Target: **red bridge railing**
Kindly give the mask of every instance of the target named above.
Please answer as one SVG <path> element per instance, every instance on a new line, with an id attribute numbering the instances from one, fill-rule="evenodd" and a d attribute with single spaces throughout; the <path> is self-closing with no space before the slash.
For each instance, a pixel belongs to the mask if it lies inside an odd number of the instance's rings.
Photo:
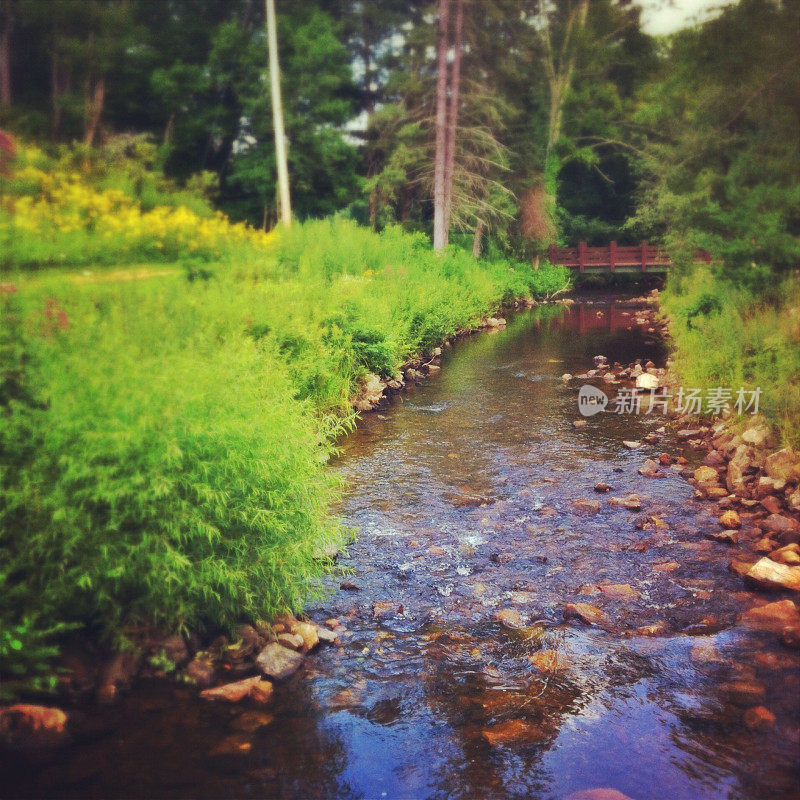
<path id="1" fill-rule="evenodd" d="M 548 258 L 551 263 L 577 269 L 581 273 L 588 269 L 593 271 L 607 267 L 612 274 L 618 267 L 630 272 L 632 268 L 644 273 L 650 268 L 654 268 L 658 271 L 663 271 L 669 268 L 672 262 L 664 251 L 646 242 L 631 246 L 619 246 L 613 241 L 607 246 L 588 247 L 585 242 L 579 242 L 578 246 L 561 248 L 551 245 L 548 250 Z M 704 250 L 696 250 L 695 260 L 708 263 L 711 259 L 710 253 Z"/>

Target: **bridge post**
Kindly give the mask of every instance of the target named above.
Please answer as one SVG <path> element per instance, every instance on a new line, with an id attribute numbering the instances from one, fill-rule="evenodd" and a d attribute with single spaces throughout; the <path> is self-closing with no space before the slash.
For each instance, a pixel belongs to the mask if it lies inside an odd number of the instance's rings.
<path id="1" fill-rule="evenodd" d="M 580 241 L 578 245 L 578 251 L 579 273 L 583 273 L 585 271 L 586 255 L 586 241 Z"/>
<path id="2" fill-rule="evenodd" d="M 616 265 L 617 253 L 617 245 L 616 241 L 611 241 L 609 247 L 609 260 L 610 272 L 614 273 Z"/>
<path id="3" fill-rule="evenodd" d="M 646 272 L 647 264 L 647 260 L 648 246 L 647 241 L 644 241 L 641 246 L 641 272 L 644 273 Z"/>

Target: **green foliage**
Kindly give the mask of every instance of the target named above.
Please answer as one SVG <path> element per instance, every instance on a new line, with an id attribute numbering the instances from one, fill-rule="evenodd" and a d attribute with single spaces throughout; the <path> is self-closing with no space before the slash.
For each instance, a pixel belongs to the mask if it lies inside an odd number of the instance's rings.
<path id="1" fill-rule="evenodd" d="M 136 281 L 86 283 L 81 276 L 55 273 L 16 277 L 18 291 L 0 295 L 0 565 L 0 655 L 11 672 L 36 677 L 55 655 L 52 636 L 77 623 L 94 636 L 119 643 L 131 626 L 147 621 L 170 629 L 217 630 L 300 606 L 320 589 L 318 578 L 327 563 L 315 557 L 326 543 L 340 543 L 344 533 L 329 510 L 337 486 L 324 466 L 337 436 L 353 422 L 350 400 L 367 371 L 391 376 L 404 360 L 477 323 L 504 299 L 562 290 L 569 277 L 561 270 L 476 261 L 461 250 L 435 255 L 427 239 L 392 227 L 380 235 L 346 221 L 322 221 L 295 226 L 279 235 L 269 257 L 247 255 L 210 265 L 185 258 L 182 269 Z"/>
<path id="2" fill-rule="evenodd" d="M 775 299 L 767 300 L 728 280 L 713 276 L 710 270 L 703 268 L 693 272 L 690 279 L 671 281 L 662 297 L 663 307 L 672 320 L 671 332 L 675 347 L 674 368 L 684 387 L 703 388 L 719 386 L 732 389 L 734 393 L 741 387 L 762 389 L 760 407 L 781 434 L 786 443 L 796 445 L 800 434 L 800 286 L 795 278 L 783 279 L 776 288 Z"/>

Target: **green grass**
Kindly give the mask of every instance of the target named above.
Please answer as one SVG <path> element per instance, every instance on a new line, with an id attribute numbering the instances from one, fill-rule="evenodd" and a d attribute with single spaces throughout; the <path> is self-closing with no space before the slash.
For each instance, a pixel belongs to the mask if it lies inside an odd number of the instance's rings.
<path id="1" fill-rule="evenodd" d="M 761 388 L 760 408 L 786 444 L 797 445 L 800 441 L 800 284 L 796 278 L 781 279 L 774 277 L 769 291 L 756 294 L 721 278 L 715 278 L 708 268 L 698 268 L 687 277 L 672 276 L 662 297 L 663 308 L 672 320 L 671 331 L 675 347 L 674 368 L 684 387 L 698 388 L 723 387 L 732 389 L 735 395 L 739 387 Z"/>
<path id="2" fill-rule="evenodd" d="M 269 258 L 244 257 L 207 265 L 187 260 L 177 274 L 138 273 L 144 279 L 94 280 L 78 273 L 21 273 L 4 277 L 18 289 L 0 296 L 0 629 L 1 678 L 41 680 L 53 658 L 46 635 L 76 624 L 98 640 L 120 644 L 137 625 L 155 623 L 167 630 L 219 631 L 301 605 L 320 591 L 319 576 L 328 564 L 313 557 L 324 543 L 340 544 L 345 534 L 328 509 L 338 490 L 325 466 L 337 438 L 353 421 L 350 399 L 368 371 L 391 376 L 404 360 L 473 325 L 508 299 L 558 292 L 568 280 L 565 270 L 478 262 L 462 251 L 436 256 L 425 237 L 390 229 L 379 235 L 348 222 L 322 221 L 295 227 L 281 236 Z"/>

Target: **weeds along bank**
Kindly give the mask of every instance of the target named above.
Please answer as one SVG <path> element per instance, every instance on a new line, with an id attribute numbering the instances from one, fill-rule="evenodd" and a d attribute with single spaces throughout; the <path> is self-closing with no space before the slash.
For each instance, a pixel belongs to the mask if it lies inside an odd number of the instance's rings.
<path id="1" fill-rule="evenodd" d="M 674 364 L 672 369 L 684 387 L 698 388 L 723 387 L 736 391 L 741 387 L 761 389 L 760 408 L 774 428 L 784 445 L 797 446 L 800 442 L 800 282 L 796 275 L 787 277 L 771 276 L 768 285 L 756 291 L 714 275 L 708 269 L 698 268 L 688 277 L 671 276 L 661 297 L 662 308 L 670 318 L 670 331 L 674 346 Z"/>
<path id="2" fill-rule="evenodd" d="M 337 489 L 324 467 L 337 436 L 353 422 L 350 400 L 367 372 L 390 377 L 402 362 L 460 330 L 472 327 L 507 299 L 544 295 L 564 288 L 569 278 L 561 269 L 477 262 L 464 252 L 434 255 L 426 238 L 393 229 L 377 234 L 345 221 L 310 222 L 268 240 L 260 253 L 249 244 L 238 257 L 201 261 L 195 258 L 144 280 L 95 282 L 56 271 L 7 273 L 2 279 L 0 337 L 0 678 L 5 694 L 50 682 L 58 642 L 73 629 L 103 644 L 120 646 L 143 626 L 211 634 L 300 605 L 320 590 L 318 575 L 331 564 L 318 558 L 321 546 L 340 543 L 345 534 L 327 509 Z"/>

